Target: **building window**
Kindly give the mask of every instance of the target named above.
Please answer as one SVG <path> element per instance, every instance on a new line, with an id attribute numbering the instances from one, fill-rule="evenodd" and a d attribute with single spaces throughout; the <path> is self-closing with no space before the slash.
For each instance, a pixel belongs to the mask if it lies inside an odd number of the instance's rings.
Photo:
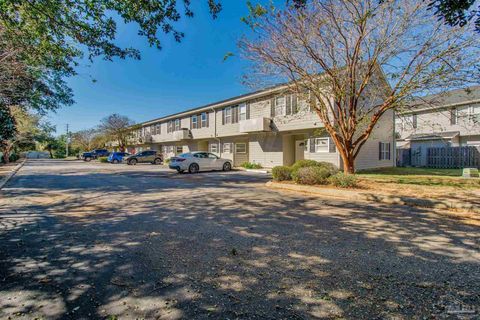
<path id="1" fill-rule="evenodd" d="M 391 159 L 390 146 L 391 145 L 390 143 L 386 143 L 380 142 L 379 145 L 379 160 L 389 160 Z"/>
<path id="2" fill-rule="evenodd" d="M 170 119 L 170 121 L 168 121 L 167 128 L 167 132 L 173 132 L 173 123 Z"/>
<path id="3" fill-rule="evenodd" d="M 173 153 L 173 149 L 174 151 L 173 146 L 168 146 L 167 149 L 167 153 Z"/>
<path id="4" fill-rule="evenodd" d="M 417 114 L 413 114 L 412 117 L 412 126 L 415 130 L 417 127 Z"/>
<path id="5" fill-rule="evenodd" d="M 455 108 L 454 108 L 450 110 L 450 124 L 452 125 L 456 125 L 458 122 L 458 110 Z"/>
<path id="6" fill-rule="evenodd" d="M 315 152 L 318 153 L 329 152 L 329 138 L 315 138 Z"/>
<path id="7" fill-rule="evenodd" d="M 231 153 L 231 143 L 223 143 L 223 153 Z"/>
<path id="8" fill-rule="evenodd" d="M 198 127 L 198 117 L 197 115 L 193 115 L 191 119 L 192 123 L 192 129 L 197 129 Z"/>
<path id="9" fill-rule="evenodd" d="M 247 118 L 247 106 L 244 102 L 244 104 L 239 105 L 239 118 L 240 122 L 242 120 L 246 120 Z"/>
<path id="10" fill-rule="evenodd" d="M 480 105 L 474 105 L 470 106 L 470 120 L 474 122 L 475 123 L 479 123 L 480 121 Z"/>
<path id="11" fill-rule="evenodd" d="M 156 124 L 155 129 L 155 134 L 159 135 L 160 133 L 161 135 L 161 124 Z"/>
<path id="12" fill-rule="evenodd" d="M 180 119 L 176 119 L 175 122 L 175 131 L 179 131 L 181 128 Z"/>
<path id="13" fill-rule="evenodd" d="M 176 154 L 180 154 L 183 153 L 183 146 L 176 146 L 176 151 L 175 149 L 176 153 Z"/>
<path id="14" fill-rule="evenodd" d="M 232 108 L 230 107 L 226 107 L 224 110 L 224 122 L 225 124 L 229 124 L 232 123 Z"/>
<path id="15" fill-rule="evenodd" d="M 217 143 L 214 143 L 210 144 L 210 152 L 215 153 L 219 152 L 218 151 L 218 147 Z"/>
<path id="16" fill-rule="evenodd" d="M 286 115 L 286 100 L 285 96 L 281 96 L 283 97 L 276 97 L 275 100 L 275 116 L 284 115 L 282 116 Z"/>
<path id="17" fill-rule="evenodd" d="M 246 143 L 236 143 L 235 146 L 235 153 L 246 153 Z"/>
<path id="18" fill-rule="evenodd" d="M 205 112 L 201 113 L 201 127 L 207 127 L 208 125 L 208 121 L 207 114 L 208 113 Z"/>

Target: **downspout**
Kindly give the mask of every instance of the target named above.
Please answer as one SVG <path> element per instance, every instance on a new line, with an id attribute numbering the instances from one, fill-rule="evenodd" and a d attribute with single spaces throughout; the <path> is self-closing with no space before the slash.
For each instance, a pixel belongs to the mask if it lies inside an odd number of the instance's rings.
<path id="1" fill-rule="evenodd" d="M 214 114 L 214 138 L 218 143 L 218 150 L 219 156 L 221 159 L 222 155 L 221 140 L 217 136 L 217 114 L 215 109 L 213 108 L 211 108 Z"/>
<path id="2" fill-rule="evenodd" d="M 396 119 L 395 110 L 393 110 L 393 148 L 392 152 L 393 154 L 393 167 L 396 167 L 397 165 L 397 155 L 396 138 Z"/>

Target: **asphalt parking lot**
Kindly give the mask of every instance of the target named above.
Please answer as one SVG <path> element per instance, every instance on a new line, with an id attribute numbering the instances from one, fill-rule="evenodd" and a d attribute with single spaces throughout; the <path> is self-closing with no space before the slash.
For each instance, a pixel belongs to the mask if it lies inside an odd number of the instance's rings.
<path id="1" fill-rule="evenodd" d="M 422 209 L 399 206 L 365 204 L 321 199 L 300 194 L 274 191 L 264 187 L 269 175 L 243 172 L 207 172 L 196 174 L 179 174 L 164 167 L 149 165 L 130 166 L 55 160 L 28 161 L 0 193 L 0 319 L 142 319 L 390 319 L 478 317 L 480 304 L 480 230 Z"/>

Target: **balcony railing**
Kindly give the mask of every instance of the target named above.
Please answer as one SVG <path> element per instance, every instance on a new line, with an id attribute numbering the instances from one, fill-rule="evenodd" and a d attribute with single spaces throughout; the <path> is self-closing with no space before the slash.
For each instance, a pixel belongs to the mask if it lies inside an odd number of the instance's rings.
<path id="1" fill-rule="evenodd" d="M 269 118 L 261 117 L 260 118 L 256 118 L 244 120 L 239 121 L 239 130 L 242 134 L 243 133 L 264 132 L 271 131 L 271 126 L 270 128 L 271 121 Z"/>
<path id="2" fill-rule="evenodd" d="M 192 139 L 192 136 L 190 130 L 186 128 L 182 128 L 182 129 L 173 132 L 173 134 L 174 140 L 178 141 L 183 140 L 187 140 Z"/>

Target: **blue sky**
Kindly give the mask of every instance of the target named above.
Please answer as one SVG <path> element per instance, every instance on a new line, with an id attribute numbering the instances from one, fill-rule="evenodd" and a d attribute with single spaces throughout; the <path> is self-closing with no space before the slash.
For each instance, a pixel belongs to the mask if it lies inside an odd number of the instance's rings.
<path id="1" fill-rule="evenodd" d="M 70 124 L 70 131 L 76 131 L 92 127 L 98 124 L 100 119 L 112 113 L 118 113 L 128 116 L 136 122 L 140 122 L 244 93 L 252 90 L 242 85 L 241 79 L 247 70 L 248 62 L 243 60 L 237 55 L 223 62 L 224 55 L 228 52 L 237 53 L 237 40 L 249 30 L 239 19 L 247 14 L 246 1 L 230 0 L 223 1 L 223 9 L 216 21 L 211 18 L 205 1 L 192 1 L 195 17 L 191 19 L 185 17 L 177 25 L 178 29 L 185 32 L 186 36 L 181 43 L 176 43 L 169 35 L 161 35 L 163 50 L 148 47 L 146 39 L 138 36 L 136 25 L 118 25 L 117 43 L 124 46 L 132 46 L 141 50 L 142 57 L 141 61 L 130 59 L 110 62 L 97 59 L 91 65 L 87 60 L 77 69 L 80 74 L 67 80 L 74 92 L 76 103 L 48 115 L 48 120 L 57 126 L 57 134 L 64 133 L 66 124 Z"/>

